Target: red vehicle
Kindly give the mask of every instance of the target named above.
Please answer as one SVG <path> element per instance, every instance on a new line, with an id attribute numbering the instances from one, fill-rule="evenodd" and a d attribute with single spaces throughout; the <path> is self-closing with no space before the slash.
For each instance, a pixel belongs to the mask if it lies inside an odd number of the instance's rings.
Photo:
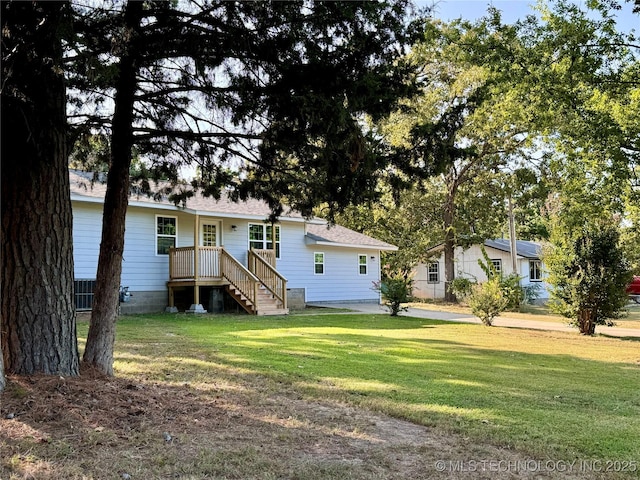
<path id="1" fill-rule="evenodd" d="M 630 297 L 633 300 L 637 303 L 640 303 L 640 276 L 634 276 L 632 282 L 626 287 L 626 292 Z"/>

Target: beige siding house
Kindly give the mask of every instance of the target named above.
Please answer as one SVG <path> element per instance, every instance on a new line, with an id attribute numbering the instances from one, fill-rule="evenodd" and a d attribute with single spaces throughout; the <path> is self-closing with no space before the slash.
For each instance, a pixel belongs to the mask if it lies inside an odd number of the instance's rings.
<path id="1" fill-rule="evenodd" d="M 520 277 L 521 286 L 538 285 L 538 299 L 543 301 L 548 298 L 548 287 L 545 281 L 544 266 L 540 258 L 541 244 L 534 242 L 518 240 L 516 248 L 517 273 Z M 430 250 L 434 255 L 434 259 L 430 262 L 418 265 L 414 272 L 414 296 L 426 299 L 443 299 L 445 295 L 444 260 L 441 245 Z M 455 267 L 456 277 L 462 277 L 481 282 L 486 281 L 487 277 L 477 261 L 483 260 L 480 244 L 464 249 L 458 247 L 455 252 Z M 510 241 L 506 239 L 485 240 L 484 248 L 495 267 L 506 275 L 513 273 Z"/>

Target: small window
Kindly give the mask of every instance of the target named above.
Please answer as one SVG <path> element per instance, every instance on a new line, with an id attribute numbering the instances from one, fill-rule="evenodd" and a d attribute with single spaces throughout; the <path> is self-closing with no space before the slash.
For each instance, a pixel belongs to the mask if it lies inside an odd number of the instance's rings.
<path id="1" fill-rule="evenodd" d="M 358 256 L 359 275 L 367 275 L 368 271 L 367 255 L 362 255 L 362 254 Z"/>
<path id="2" fill-rule="evenodd" d="M 156 235 L 157 243 L 156 253 L 159 255 L 169 255 L 169 249 L 176 246 L 177 236 L 177 217 L 170 217 L 156 216 L 156 222 L 157 226 Z"/>
<path id="3" fill-rule="evenodd" d="M 265 224 L 249 224 L 249 245 L 250 249 L 267 250 L 273 250 L 274 246 L 273 241 L 273 226 Z M 275 242 L 276 258 L 280 259 L 280 225 L 275 225 Z"/>
<path id="4" fill-rule="evenodd" d="M 324 273 L 324 253 L 320 252 L 315 252 L 314 255 L 314 273 L 317 275 L 323 275 Z"/>
<path id="5" fill-rule="evenodd" d="M 428 277 L 427 279 L 428 283 L 439 283 L 439 265 L 437 262 L 433 262 L 428 264 Z"/>
<path id="6" fill-rule="evenodd" d="M 203 223 L 201 227 L 202 229 L 202 246 L 207 246 L 211 247 L 211 246 L 215 247 L 217 242 L 216 229 L 216 225 L 214 224 Z"/>
<path id="7" fill-rule="evenodd" d="M 540 260 L 529 260 L 529 281 L 541 281 L 542 277 L 542 268 Z"/>
<path id="8" fill-rule="evenodd" d="M 500 259 L 493 259 L 492 258 L 491 263 L 495 269 L 495 270 L 499 275 L 502 271 L 502 260 Z"/>
<path id="9" fill-rule="evenodd" d="M 95 285 L 96 281 L 92 279 L 74 279 L 74 283 L 75 303 L 77 311 L 90 311 L 92 307 Z"/>

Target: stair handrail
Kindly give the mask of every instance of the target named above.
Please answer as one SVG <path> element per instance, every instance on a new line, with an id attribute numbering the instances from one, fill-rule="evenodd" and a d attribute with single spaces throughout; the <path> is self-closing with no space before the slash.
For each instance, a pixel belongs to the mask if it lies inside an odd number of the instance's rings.
<path id="1" fill-rule="evenodd" d="M 283 310 L 287 308 L 287 296 L 286 291 L 287 279 L 279 272 L 262 256 L 250 249 L 249 254 L 249 269 L 258 279 L 262 284 L 277 300 L 281 302 Z"/>
<path id="2" fill-rule="evenodd" d="M 258 287 L 261 281 L 234 257 L 222 248 L 221 262 L 222 260 L 222 275 L 243 295 L 251 302 L 255 310 L 258 311 Z"/>

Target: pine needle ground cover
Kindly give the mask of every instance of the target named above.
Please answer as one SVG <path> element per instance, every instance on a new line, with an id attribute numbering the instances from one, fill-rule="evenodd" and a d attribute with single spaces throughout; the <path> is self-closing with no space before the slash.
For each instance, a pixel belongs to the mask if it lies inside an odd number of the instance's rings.
<path id="1" fill-rule="evenodd" d="M 640 342 L 602 337 L 587 338 L 570 333 L 497 328 L 385 315 L 334 314 L 279 317 L 162 315 L 126 317 L 118 321 L 115 379 L 94 378 L 86 371 L 81 379 L 10 379 L 2 406 L 0 478 L 133 478 L 607 478 L 636 478 L 640 451 Z M 498 464 L 498 470 L 480 470 L 477 462 L 489 459 L 519 465 L 517 475 Z M 87 323 L 79 324 L 79 338 L 86 336 Z M 444 471 L 437 468 L 439 459 L 450 461 Z M 16 412 L 14 420 L 5 415 Z"/>

